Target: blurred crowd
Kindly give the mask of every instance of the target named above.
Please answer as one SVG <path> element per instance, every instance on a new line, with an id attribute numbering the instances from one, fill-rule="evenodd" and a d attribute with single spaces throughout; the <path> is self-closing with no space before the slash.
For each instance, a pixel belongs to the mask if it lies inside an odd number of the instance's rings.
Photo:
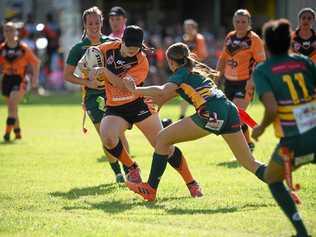
<path id="1" fill-rule="evenodd" d="M 19 33 L 19 39 L 27 44 L 31 48 L 41 60 L 42 64 L 40 73 L 39 84 L 40 88 L 47 90 L 64 90 L 66 89 L 63 78 L 63 69 L 65 56 L 63 47 L 60 43 L 62 32 L 61 28 L 57 20 L 52 14 L 47 13 L 45 22 L 41 23 L 34 20 L 33 14 L 30 13 L 24 22 L 20 21 L 16 23 Z M 182 21 L 174 25 L 169 25 L 165 27 L 161 27 L 158 33 L 151 32 L 151 29 L 147 29 L 144 22 L 141 20 L 136 22 L 136 24 L 141 26 L 145 31 L 145 44 L 154 49 L 152 53 L 148 55 L 148 57 L 150 64 L 150 73 L 148 77 L 147 84 L 155 84 L 159 85 L 165 82 L 169 73 L 165 58 L 165 51 L 169 46 L 175 42 L 183 41 L 184 31 L 184 25 Z M 222 46 L 222 40 L 217 40 L 212 32 L 204 31 L 200 33 L 204 36 L 208 54 L 203 62 L 212 67 L 216 67 L 216 63 L 220 54 Z M 2 29 L 0 29 L 0 44 L 3 40 Z"/>

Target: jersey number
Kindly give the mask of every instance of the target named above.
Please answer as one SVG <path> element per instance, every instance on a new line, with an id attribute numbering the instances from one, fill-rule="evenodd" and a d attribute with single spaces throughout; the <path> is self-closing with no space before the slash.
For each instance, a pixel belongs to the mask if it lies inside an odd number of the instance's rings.
<path id="1" fill-rule="evenodd" d="M 294 104 L 298 104 L 300 103 L 300 99 L 296 90 L 295 86 L 293 82 L 293 79 L 290 74 L 289 76 L 288 74 L 282 77 L 284 83 L 285 82 L 287 84 L 290 94 L 291 97 Z M 298 83 L 302 91 L 305 102 L 311 99 L 311 97 L 308 93 L 308 91 L 305 82 L 304 77 L 302 73 L 296 73 L 295 75 L 294 73 L 294 78 Z"/>

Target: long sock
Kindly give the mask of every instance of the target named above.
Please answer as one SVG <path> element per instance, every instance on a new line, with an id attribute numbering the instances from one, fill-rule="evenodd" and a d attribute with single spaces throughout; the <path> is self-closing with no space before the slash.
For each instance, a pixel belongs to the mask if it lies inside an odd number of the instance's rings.
<path id="1" fill-rule="evenodd" d="M 21 130 L 18 126 L 17 128 L 14 128 L 15 138 L 19 139 L 20 137 L 21 139 Z"/>
<path id="2" fill-rule="evenodd" d="M 297 210 L 296 206 L 289 193 L 286 189 L 284 183 L 282 182 L 277 182 L 275 183 L 269 184 L 269 188 L 274 198 L 277 202 L 280 207 L 286 215 L 293 225 L 297 232 L 298 236 L 308 236 L 307 231 L 301 218 Z"/>
<path id="3" fill-rule="evenodd" d="M 5 132 L 6 134 L 10 134 L 15 124 L 16 120 L 16 118 L 10 117 L 8 117 L 6 123 L 6 128 Z"/>
<path id="4" fill-rule="evenodd" d="M 168 160 L 169 164 L 181 175 L 186 184 L 192 183 L 194 180 L 190 171 L 187 164 L 186 160 L 181 151 L 178 147 L 175 147 L 175 150 Z"/>
<path id="5" fill-rule="evenodd" d="M 128 153 L 122 144 L 120 140 L 119 140 L 118 144 L 112 149 L 107 149 L 108 152 L 113 156 L 119 160 L 125 165 L 128 167 L 131 167 L 134 163 L 134 162 L 130 157 Z"/>
<path id="6" fill-rule="evenodd" d="M 148 179 L 148 183 L 152 188 L 157 189 L 161 178 L 166 168 L 168 159 L 168 155 L 162 155 L 155 153 L 153 154 L 153 158 L 151 166 L 150 174 Z"/>
<path id="7" fill-rule="evenodd" d="M 125 174 L 128 174 L 129 172 L 129 168 L 125 165 L 123 163 L 123 169 Z"/>
<path id="8" fill-rule="evenodd" d="M 112 163 L 110 162 L 109 161 L 111 168 L 115 174 L 116 175 L 121 174 L 121 168 L 118 161 L 116 161 Z"/>

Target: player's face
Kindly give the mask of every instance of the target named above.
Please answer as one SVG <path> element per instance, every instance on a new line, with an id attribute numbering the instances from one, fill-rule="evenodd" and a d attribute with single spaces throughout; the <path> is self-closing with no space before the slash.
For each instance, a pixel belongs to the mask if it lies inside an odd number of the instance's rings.
<path id="1" fill-rule="evenodd" d="M 140 48 L 138 47 L 127 47 L 124 43 L 123 41 L 121 48 L 121 53 L 123 57 L 134 57 L 140 50 Z"/>
<path id="2" fill-rule="evenodd" d="M 91 14 L 86 16 L 86 21 L 84 25 L 88 37 L 91 38 L 99 37 L 101 33 L 101 29 L 102 25 L 101 18 L 99 15 L 95 14 Z"/>
<path id="3" fill-rule="evenodd" d="M 126 23 L 126 18 L 123 16 L 109 16 L 109 22 L 112 32 L 117 32 L 122 30 Z"/>
<path id="4" fill-rule="evenodd" d="M 308 12 L 304 12 L 300 17 L 300 27 L 303 28 L 312 28 L 313 22 L 316 20 L 314 19 L 312 14 Z"/>
<path id="5" fill-rule="evenodd" d="M 235 15 L 233 22 L 235 30 L 239 33 L 244 33 L 248 31 L 250 25 L 249 24 L 249 20 L 248 16 L 241 16 L 237 15 L 236 17 Z"/>
<path id="6" fill-rule="evenodd" d="M 16 33 L 16 29 L 12 26 L 5 25 L 3 28 L 3 31 L 4 37 L 7 41 L 11 41 L 14 40 L 15 37 L 17 32 Z"/>
<path id="7" fill-rule="evenodd" d="M 174 72 L 176 68 L 175 65 L 176 65 L 174 61 L 169 58 L 168 57 L 167 55 L 166 57 L 169 68 L 172 72 Z"/>

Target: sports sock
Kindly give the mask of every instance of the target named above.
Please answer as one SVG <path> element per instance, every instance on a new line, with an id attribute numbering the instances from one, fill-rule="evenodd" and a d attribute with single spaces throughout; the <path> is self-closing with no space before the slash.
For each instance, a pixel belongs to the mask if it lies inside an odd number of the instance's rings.
<path id="1" fill-rule="evenodd" d="M 181 151 L 178 147 L 175 147 L 175 150 L 168 160 L 169 164 L 175 169 L 177 170 L 177 171 L 182 177 L 186 184 L 192 183 L 194 180 L 190 171 L 187 164 L 186 160 L 183 155 Z"/>
<path id="2" fill-rule="evenodd" d="M 10 134 L 15 124 L 16 120 L 16 118 L 10 117 L 8 117 L 6 121 L 6 127 L 5 132 L 6 134 Z"/>
<path id="3" fill-rule="evenodd" d="M 168 155 L 162 155 L 155 153 L 153 154 L 153 158 L 151 166 L 150 174 L 148 179 L 148 183 L 152 188 L 157 189 L 158 186 L 161 178 L 166 168 L 168 159 Z"/>
<path id="4" fill-rule="evenodd" d="M 295 204 L 290 195 L 283 182 L 274 182 L 276 183 L 269 184 L 269 188 L 274 198 L 280 207 L 286 215 L 293 225 L 297 232 L 298 236 L 308 236 L 307 231 L 301 218 L 298 212 Z"/>
<path id="5" fill-rule="evenodd" d="M 129 170 L 129 168 L 125 165 L 123 163 L 123 169 L 125 174 L 128 174 Z"/>
<path id="6" fill-rule="evenodd" d="M 14 128 L 15 138 L 19 138 L 17 139 L 21 138 L 21 129 L 17 127 L 18 128 Z"/>
<path id="7" fill-rule="evenodd" d="M 115 174 L 115 175 L 120 174 L 121 174 L 121 168 L 118 161 L 116 161 L 112 163 L 110 162 L 109 161 L 111 168 Z"/>
<path id="8" fill-rule="evenodd" d="M 119 160 L 128 167 L 131 167 L 134 163 L 132 159 L 130 157 L 128 153 L 122 144 L 120 140 L 119 140 L 118 144 L 112 149 L 107 149 L 108 152 L 113 156 Z"/>

